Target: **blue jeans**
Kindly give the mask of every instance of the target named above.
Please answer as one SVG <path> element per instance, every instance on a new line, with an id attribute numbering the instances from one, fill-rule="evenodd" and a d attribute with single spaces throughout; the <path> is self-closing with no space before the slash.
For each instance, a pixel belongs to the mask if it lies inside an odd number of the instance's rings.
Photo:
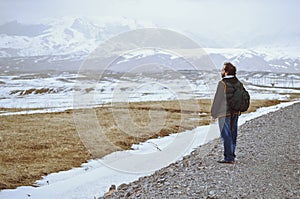
<path id="1" fill-rule="evenodd" d="M 227 161 L 234 161 L 235 155 L 236 142 L 237 138 L 238 130 L 238 115 L 234 114 L 236 115 L 223 117 L 218 118 L 218 122 L 222 140 L 223 141 L 224 151 L 224 160 Z M 231 120 L 232 118 L 232 122 L 231 124 Z M 232 128 L 231 126 L 232 123 Z"/>

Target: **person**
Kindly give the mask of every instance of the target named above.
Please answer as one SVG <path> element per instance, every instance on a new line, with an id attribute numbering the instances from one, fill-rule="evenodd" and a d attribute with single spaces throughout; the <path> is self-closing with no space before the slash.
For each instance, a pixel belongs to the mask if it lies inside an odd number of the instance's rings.
<path id="1" fill-rule="evenodd" d="M 217 90 L 216 91 L 211 109 L 211 113 L 212 121 L 218 119 L 218 123 L 223 144 L 224 150 L 224 159 L 217 161 L 220 163 L 226 163 L 233 164 L 235 160 L 236 155 L 235 154 L 236 145 L 238 130 L 238 118 L 241 112 L 231 110 L 228 102 L 230 98 L 233 94 L 235 90 L 232 84 L 240 83 L 236 75 L 236 68 L 231 62 L 225 62 L 221 72 L 222 80 L 218 82 Z"/>

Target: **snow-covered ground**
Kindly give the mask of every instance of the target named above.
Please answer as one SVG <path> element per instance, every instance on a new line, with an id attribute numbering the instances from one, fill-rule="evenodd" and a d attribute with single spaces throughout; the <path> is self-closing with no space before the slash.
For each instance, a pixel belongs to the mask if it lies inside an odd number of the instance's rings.
<path id="1" fill-rule="evenodd" d="M 17 112 L 2 112 L 1 115 L 10 114 L 17 114 L 45 112 L 56 112 L 74 108 L 98 106 L 107 103 L 121 101 L 125 102 L 146 101 L 155 101 L 166 100 L 200 98 L 212 98 L 215 91 L 217 82 L 219 79 L 219 74 L 205 71 L 177 71 L 174 77 L 167 72 L 156 74 L 151 73 L 147 74 L 140 73 L 132 74 L 110 74 L 100 78 L 88 78 L 84 76 L 73 73 L 49 74 L 29 74 L 0 76 L 0 108 L 17 108 L 28 109 Z M 239 75 L 251 95 L 252 99 L 288 99 L 291 94 L 300 92 L 300 78 L 299 74 L 252 73 L 246 72 Z M 271 83 L 275 83 L 275 87 L 271 87 Z M 287 87 L 285 88 L 276 88 L 276 86 Z M 269 88 L 263 87 L 268 85 Z"/>
<path id="2" fill-rule="evenodd" d="M 34 113 L 41 112 L 54 112 L 68 109 L 95 106 L 111 102 L 124 101 L 150 101 L 180 99 L 189 99 L 195 97 L 204 97 L 209 96 L 210 92 L 203 80 L 192 82 L 184 77 L 176 79 L 170 79 L 167 74 L 162 78 L 149 77 L 142 75 L 136 75 L 129 77 L 124 76 L 120 77 L 107 77 L 97 80 L 88 78 L 81 80 L 75 79 L 80 77 L 76 74 L 63 73 L 59 75 L 26 74 L 18 76 L 0 76 L 1 87 L 0 94 L 0 107 L 5 108 L 20 108 L 29 110 L 18 112 L 14 112 L 13 114 Z M 3 112 L 2 115 L 8 114 L 12 114 Z"/>
<path id="3" fill-rule="evenodd" d="M 117 152 L 108 155 L 103 158 L 91 160 L 87 163 L 83 164 L 80 168 L 74 168 L 70 170 L 51 174 L 36 182 L 39 187 L 25 186 L 10 190 L 2 190 L 0 193 L 0 198 L 6 199 L 19 198 L 50 198 L 92 198 L 102 196 L 108 189 L 111 184 L 119 185 L 123 183 L 127 183 L 136 180 L 140 177 L 149 175 L 153 173 L 157 170 L 181 159 L 186 155 L 190 154 L 195 148 L 208 142 L 218 137 L 219 135 L 217 124 L 214 123 L 210 125 L 198 127 L 194 129 L 177 134 L 172 134 L 162 138 L 152 139 L 137 145 L 133 145 L 134 150 L 130 150 Z M 261 108 L 254 112 L 240 116 L 239 121 L 239 126 L 252 119 L 295 103 L 296 102 L 287 102 L 275 106 L 269 107 Z"/>

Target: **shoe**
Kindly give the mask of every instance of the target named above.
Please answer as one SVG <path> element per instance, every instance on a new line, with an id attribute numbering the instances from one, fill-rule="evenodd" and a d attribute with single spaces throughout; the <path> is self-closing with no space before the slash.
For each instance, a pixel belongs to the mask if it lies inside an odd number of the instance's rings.
<path id="1" fill-rule="evenodd" d="M 221 163 L 230 164 L 234 164 L 234 161 L 228 161 L 224 160 L 220 160 L 216 162 Z"/>

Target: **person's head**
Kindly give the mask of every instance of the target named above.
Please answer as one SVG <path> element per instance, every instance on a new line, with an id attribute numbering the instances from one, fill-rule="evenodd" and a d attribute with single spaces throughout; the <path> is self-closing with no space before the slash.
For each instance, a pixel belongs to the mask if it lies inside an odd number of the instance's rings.
<path id="1" fill-rule="evenodd" d="M 223 67 L 222 70 L 221 74 L 222 78 L 226 76 L 231 75 L 236 76 L 236 67 L 232 64 L 229 62 L 225 62 Z"/>

